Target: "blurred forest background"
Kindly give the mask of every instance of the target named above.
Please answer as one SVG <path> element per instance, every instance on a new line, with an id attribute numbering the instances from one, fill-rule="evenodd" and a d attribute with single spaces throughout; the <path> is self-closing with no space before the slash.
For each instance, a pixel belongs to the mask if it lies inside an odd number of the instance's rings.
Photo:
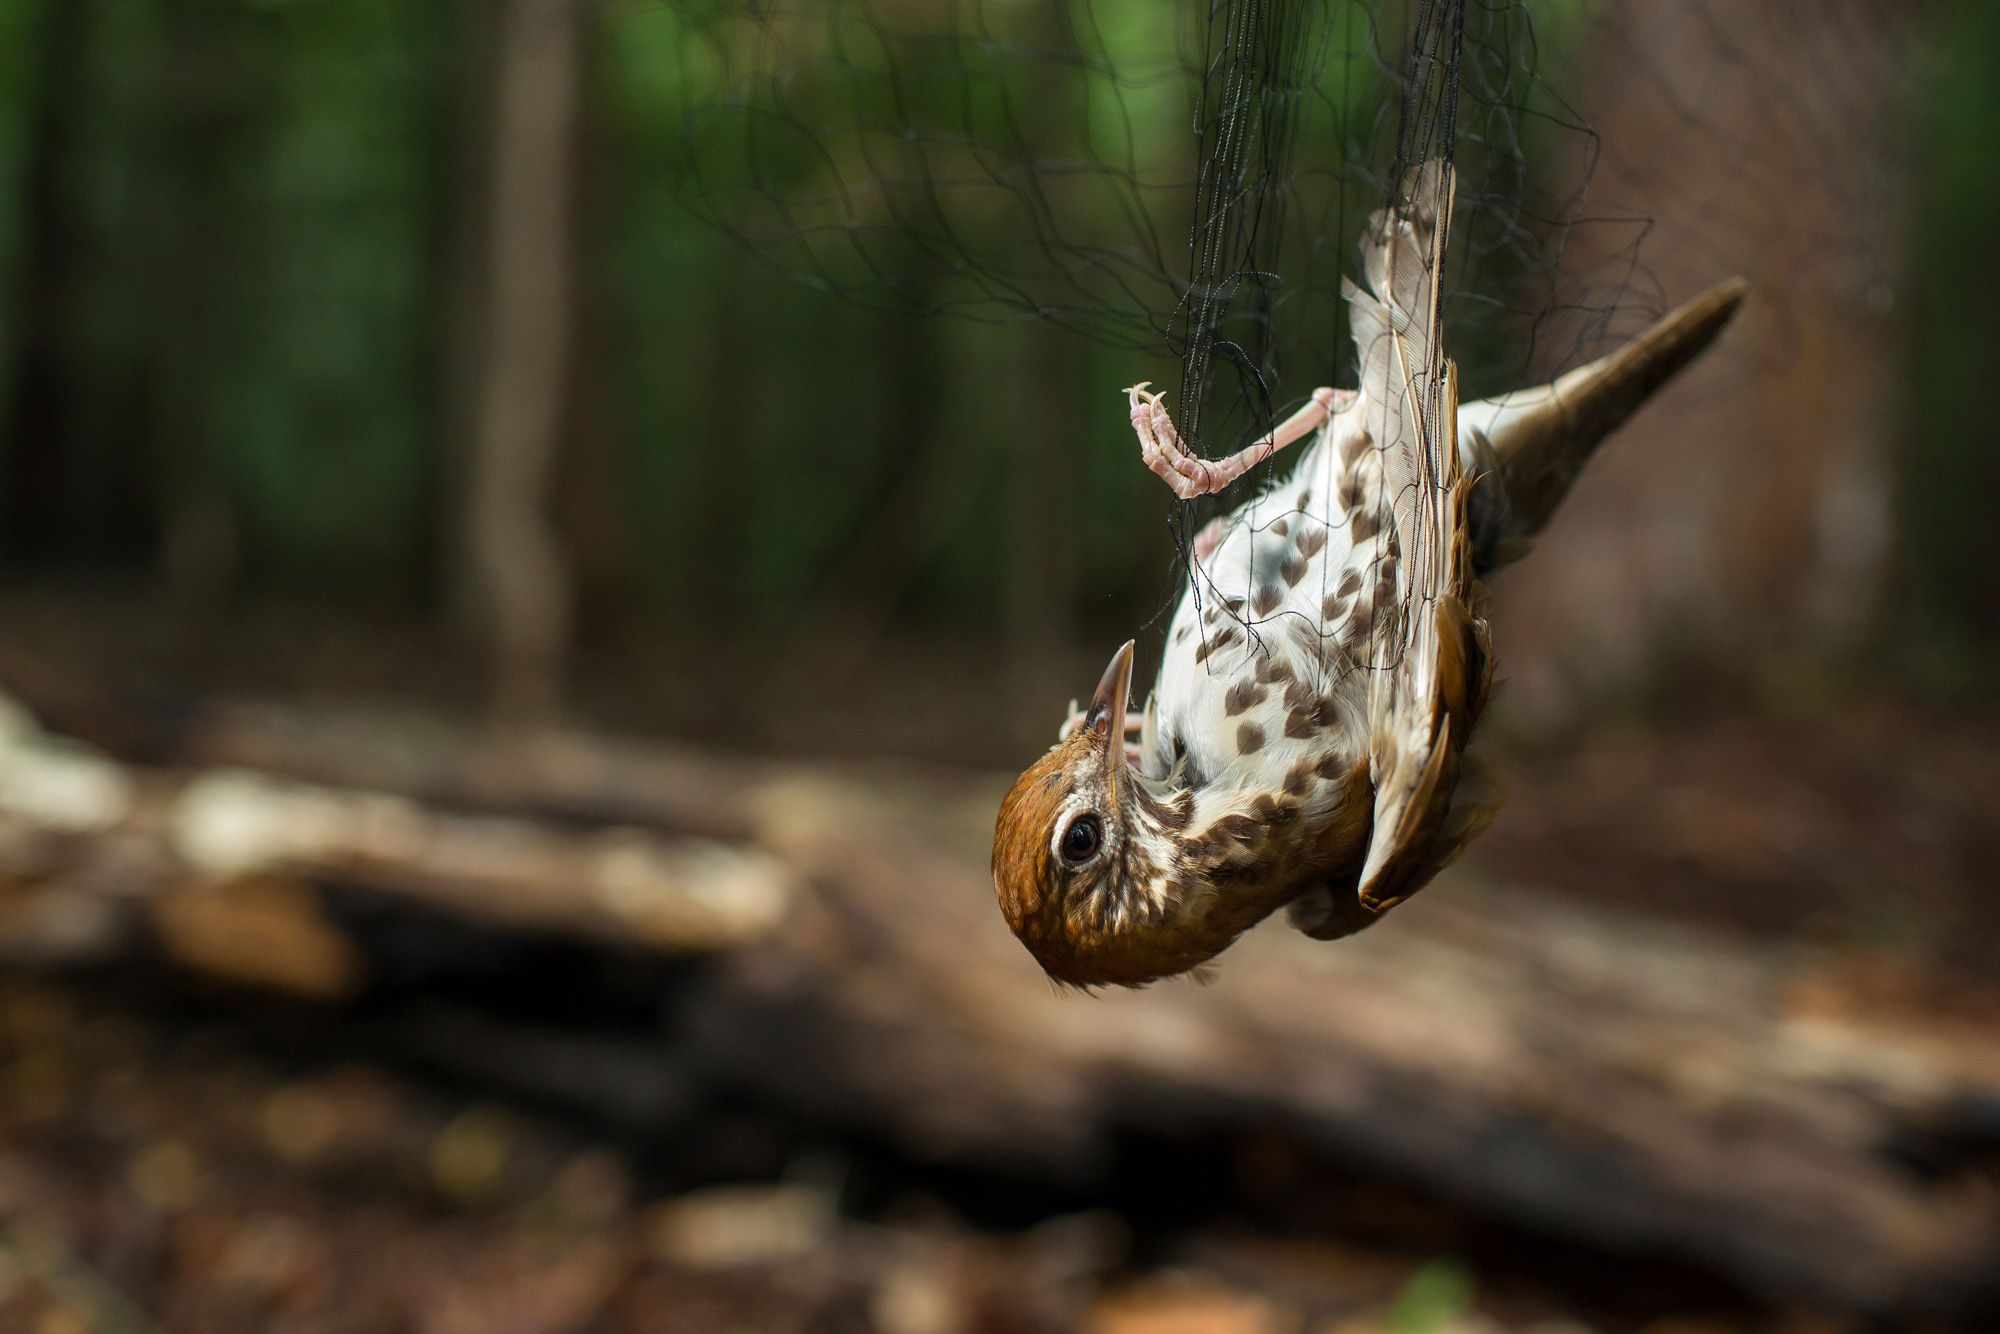
<path id="1" fill-rule="evenodd" d="M 1164 356 L 1106 347 L 1045 323 L 923 319 L 830 299 L 747 254 L 684 207 L 682 120 L 699 9 L 633 4 L 142 0 L 0 0 L 0 570 L 15 626 L 97 623 L 110 644 L 109 665 L 330 687 L 420 689 L 462 706 L 483 671 L 503 712 L 580 717 L 773 747 L 903 750 L 1003 764 L 1040 739 L 1105 648 L 1151 616 L 1174 589 L 1167 493 L 1137 465 L 1117 388 L 1170 370 Z M 1592 129 L 1586 211 L 1609 221 L 1561 254 L 1557 280 L 1589 284 L 1617 318 L 1469 364 L 1476 384 L 1550 374 L 1733 269 L 1752 275 L 1758 295 L 1741 331 L 1679 390 L 1703 426 L 1670 439 L 1638 426 L 1585 482 L 1541 554 L 1501 589 L 1511 716 L 1533 732 L 1689 684 L 1793 696 L 1862 681 L 1990 698 L 1984 651 L 2000 632 L 2000 542 L 1985 510 L 2000 464 L 1982 391 L 2000 354 L 1991 248 L 2000 181 L 1985 155 L 2000 31 L 1982 5 L 1845 4 L 1812 17 L 1732 0 L 1530 4 L 1539 71 Z M 1581 180 L 1576 137 L 1533 131 L 1520 146 L 1532 178 Z M 1101 25 L 1170 46 L 1176 36 L 1147 3 L 1102 0 Z M 1133 102 L 1138 138 L 1174 144 L 1187 108 L 1158 95 Z"/>
<path id="2" fill-rule="evenodd" d="M 1211 984 L 1088 997 L 1054 992 L 993 911 L 987 859 L 998 796 L 1128 635 L 1148 654 L 1179 581 L 1173 501 L 1137 459 L 1122 386 L 1173 383 L 1177 355 L 1145 320 L 1026 319 L 1002 300 L 962 312 L 965 272 L 886 283 L 783 209 L 867 117 L 1040 140 L 1043 163 L 1194 162 L 1184 31 L 1165 0 L 847 0 L 822 9 L 948 40 L 963 87 L 860 25 L 744 21 L 751 5 L 633 0 L 0 0 L 0 1074 L 0 1331 L 191 1329 L 839 1334 L 1893 1334 L 2000 1326 L 2000 522 L 2000 246 L 2000 8 L 1980 0 L 1469 0 L 1453 349 L 1475 394 L 1548 379 L 1731 273 L 1752 295 L 1721 341 L 1605 446 L 1534 553 L 1495 581 L 1496 742 L 1510 803 L 1462 866 L 1373 930 L 1329 947 L 1273 923 L 1234 945 Z M 1323 296 L 1390 164 L 1395 80 L 1416 0 L 1355 0 L 1312 10 L 1377 43 L 1303 125 L 1299 162 L 1353 186 L 1333 215 L 1293 214 Z M 777 82 L 795 118 L 750 188 L 687 118 L 776 32 L 802 73 Z M 1067 13 L 1122 62 L 1112 144 L 1078 128 L 1108 89 L 1088 60 L 1036 60 Z M 1100 246 L 1133 223 L 1110 176 L 1050 174 L 1073 225 Z M 1289 324 L 1282 398 L 1343 377 L 1346 348 Z M 1151 222 L 1178 263 L 1188 205 L 1165 191 Z M 1002 249 L 1017 215 L 952 196 Z"/>

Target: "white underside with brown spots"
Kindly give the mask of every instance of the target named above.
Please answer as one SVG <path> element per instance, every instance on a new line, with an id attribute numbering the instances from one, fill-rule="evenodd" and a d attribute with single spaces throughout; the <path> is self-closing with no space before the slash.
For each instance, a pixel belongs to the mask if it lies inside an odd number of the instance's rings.
<path id="1" fill-rule="evenodd" d="M 1431 611 L 1439 597 L 1464 592 L 1456 558 L 1464 512 L 1451 501 L 1464 463 L 1439 335 L 1434 286 L 1450 189 L 1450 177 L 1427 168 L 1419 198 L 1444 201 L 1440 210 L 1377 217 L 1362 251 L 1367 285 L 1346 284 L 1358 358 L 1358 389 L 1305 445 L 1289 476 L 1237 509 L 1213 552 L 1193 566 L 1191 584 L 1174 616 L 1141 744 L 1143 774 L 1171 782 L 1177 768 L 1194 795 L 1193 829 L 1243 809 L 1246 797 L 1288 791 L 1308 808 L 1340 799 L 1334 776 L 1366 757 L 1377 796 L 1370 870 L 1388 853 L 1403 809 L 1438 741 L 1433 697 L 1439 649 Z M 1320 775 L 1316 782 L 1287 784 L 1302 761 Z"/>
<path id="2" fill-rule="evenodd" d="M 1381 470 L 1361 424 L 1364 400 L 1333 416 L 1306 446 L 1289 479 L 1253 499 L 1233 515 L 1217 548 L 1199 565 L 1173 619 L 1152 703 L 1153 721 L 1142 741 L 1142 772 L 1164 779 L 1183 758 L 1199 796 L 1195 824 L 1205 824 L 1203 807 L 1234 808 L 1242 792 L 1274 790 L 1271 774 L 1281 775 L 1303 758 L 1316 762 L 1332 750 L 1351 760 L 1365 751 L 1368 636 L 1393 529 L 1376 521 Z"/>

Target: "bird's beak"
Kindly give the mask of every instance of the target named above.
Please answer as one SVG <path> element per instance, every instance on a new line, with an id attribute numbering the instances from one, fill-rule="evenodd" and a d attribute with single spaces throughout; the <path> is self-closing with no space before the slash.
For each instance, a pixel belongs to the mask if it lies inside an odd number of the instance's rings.
<path id="1" fill-rule="evenodd" d="M 1101 738 L 1106 751 L 1107 765 L 1113 757 L 1123 761 L 1125 715 L 1128 703 L 1134 641 L 1127 641 L 1114 655 L 1093 696 L 1083 724 Z"/>

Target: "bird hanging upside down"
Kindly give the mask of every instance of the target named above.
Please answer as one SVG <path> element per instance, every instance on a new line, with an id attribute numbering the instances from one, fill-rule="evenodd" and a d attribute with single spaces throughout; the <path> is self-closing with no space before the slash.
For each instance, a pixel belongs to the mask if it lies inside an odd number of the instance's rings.
<path id="1" fill-rule="evenodd" d="M 998 898 L 1009 924 L 1050 976 L 1063 983 L 1139 985 L 1201 965 L 1280 906 L 1305 934 L 1329 940 L 1358 931 L 1425 884 L 1491 821 L 1498 799 L 1464 755 L 1493 679 L 1480 578 L 1526 551 L 1601 440 L 1716 337 L 1744 298 L 1743 280 L 1723 282 L 1662 319 L 1618 351 L 1542 387 L 1459 406 L 1454 365 L 1442 355 L 1437 286 L 1451 206 L 1451 170 L 1433 163 L 1417 175 L 1401 204 L 1373 216 L 1361 249 L 1367 289 L 1345 283 L 1359 362 L 1357 390 L 1317 389 L 1300 412 L 1237 456 L 1212 462 L 1185 453 L 1159 396 L 1138 385 L 1128 392 L 1143 459 L 1184 499 L 1218 490 L 1289 443 L 1312 436 L 1293 472 L 1196 537 L 1190 583 L 1171 623 L 1157 685 L 1142 714 L 1127 714 L 1133 644 L 1119 649 L 1085 711 L 1073 711 L 1061 740 L 1017 780 L 1000 807 L 992 860 Z"/>

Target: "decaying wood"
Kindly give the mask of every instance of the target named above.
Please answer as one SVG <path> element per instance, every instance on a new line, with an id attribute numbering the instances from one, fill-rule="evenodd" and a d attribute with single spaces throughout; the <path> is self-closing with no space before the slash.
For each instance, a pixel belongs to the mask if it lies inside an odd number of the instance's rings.
<path id="1" fill-rule="evenodd" d="M 204 970 L 319 996 L 343 995 L 361 981 L 361 970 L 334 927 L 321 920 L 309 886 L 320 881 L 357 886 L 499 927 L 680 952 L 742 945 L 776 929 L 794 892 L 794 874 L 773 856 L 745 847 L 611 823 L 588 829 L 502 815 L 448 814 L 388 793 L 326 787 L 231 767 L 175 775 L 132 768 L 40 732 L 25 715 L 8 705 L 0 714 L 0 872 L 12 880 L 0 924 L 0 946 L 16 957 L 78 957 L 119 946 L 126 932 L 117 905 L 137 906 L 170 954 Z"/>
<path id="2" fill-rule="evenodd" d="M 1910 1149 L 1987 1136 L 2000 1093 L 2000 998 L 1957 997 L 1950 1009 L 1907 987 L 1891 1005 L 1840 957 L 1590 907 L 1458 874 L 1363 936 L 1328 946 L 1271 925 L 1223 955 L 1212 982 L 1088 996 L 1051 989 L 994 911 L 985 860 L 1001 779 L 787 765 L 554 735 L 499 751 L 469 735 L 327 722 L 270 707 L 217 713 L 189 739 L 211 768 L 178 774 L 124 767 L 15 724 L 0 747 L 0 942 L 16 955 L 115 948 L 121 920 L 137 917 L 185 965 L 331 998 L 364 984 L 367 963 L 314 906 L 313 884 L 362 883 L 386 898 L 524 931 L 712 954 L 682 1033 L 653 1047 L 539 1035 L 517 1042 L 477 1015 L 432 1015 L 434 1046 L 609 1100 L 629 1085 L 628 1117 L 687 1097 L 686 1074 L 884 1132 L 927 1156 L 1081 1170 L 1118 1130 L 1264 1122 L 1514 1216 L 1612 1245 L 1686 1254 L 1775 1292 L 1861 1306 L 1904 1307 L 1992 1279 L 2000 1246 L 2000 1205 L 1975 1174 L 1936 1152 L 1921 1172 Z"/>

